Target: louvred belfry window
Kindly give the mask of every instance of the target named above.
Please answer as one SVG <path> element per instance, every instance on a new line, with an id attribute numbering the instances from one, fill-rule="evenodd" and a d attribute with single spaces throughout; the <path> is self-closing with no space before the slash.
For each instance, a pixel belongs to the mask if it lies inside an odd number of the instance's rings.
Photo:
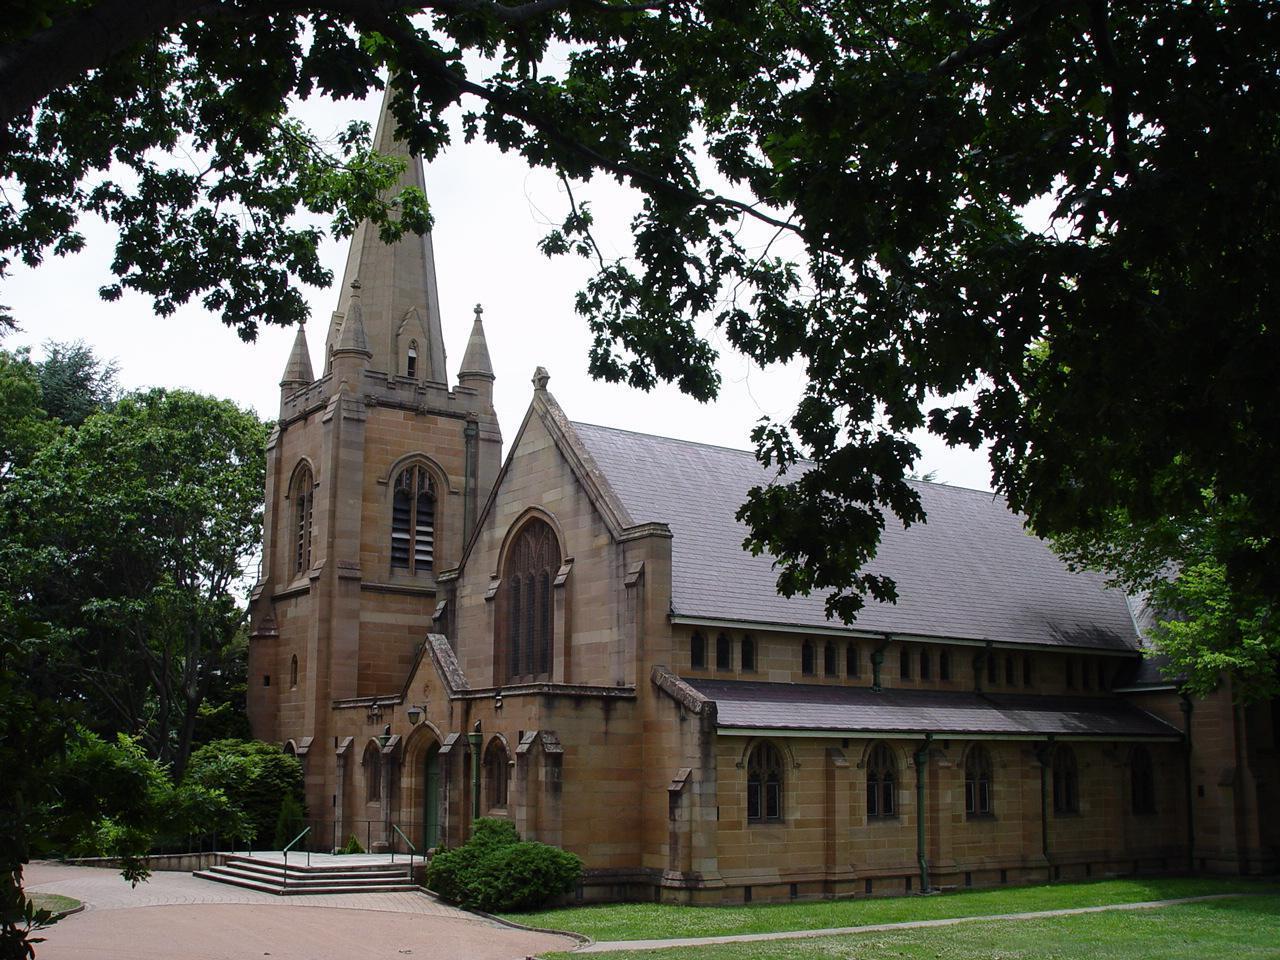
<path id="1" fill-rule="evenodd" d="M 434 567 L 434 523 L 435 491 L 433 482 L 426 468 L 420 465 L 406 467 L 398 474 L 394 486 L 391 549 L 393 569 L 407 570 L 411 573 L 430 572 Z"/>
<path id="2" fill-rule="evenodd" d="M 304 466 L 298 471 L 294 482 L 293 491 L 294 508 L 293 515 L 294 547 L 294 573 L 301 574 L 311 567 L 311 538 L 314 486 L 311 470 Z"/>
<path id="3" fill-rule="evenodd" d="M 505 608 L 498 636 L 506 645 L 505 663 L 508 681 L 527 681 L 547 678 L 551 671 L 554 619 L 553 586 L 561 561 L 558 542 L 550 526 L 543 521 L 534 519 L 527 523 L 511 545 L 504 567 Z"/>

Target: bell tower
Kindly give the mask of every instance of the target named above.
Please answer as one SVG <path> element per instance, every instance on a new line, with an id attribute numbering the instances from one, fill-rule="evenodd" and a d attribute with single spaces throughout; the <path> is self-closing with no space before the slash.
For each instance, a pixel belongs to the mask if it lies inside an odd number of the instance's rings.
<path id="1" fill-rule="evenodd" d="M 352 238 L 337 307 L 329 321 L 320 376 L 316 378 L 304 329 L 300 326 L 282 378 L 279 421 L 269 440 L 261 574 L 251 596 L 248 707 L 254 736 L 292 748 L 304 761 L 309 815 L 322 820 L 353 808 L 351 768 L 362 744 L 382 732 L 380 700 L 398 698 L 443 595 L 440 584 L 459 561 L 468 535 L 498 475 L 502 440 L 492 401 L 493 372 L 478 307 L 455 388 L 448 381 L 431 235 L 407 235 L 393 245 L 382 243 L 375 228 L 365 223 Z M 399 185 L 425 186 L 423 164 L 398 139 L 387 92 L 374 135 L 378 150 L 406 161 Z M 356 744 L 354 761 L 343 750 Z"/>

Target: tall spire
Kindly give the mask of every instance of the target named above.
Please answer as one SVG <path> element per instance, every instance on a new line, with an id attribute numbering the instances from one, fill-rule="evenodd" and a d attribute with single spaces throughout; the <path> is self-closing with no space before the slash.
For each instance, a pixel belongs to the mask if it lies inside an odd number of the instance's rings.
<path id="1" fill-rule="evenodd" d="M 308 385 L 315 380 L 305 333 L 305 322 L 300 322 L 280 385 L 282 389 L 289 391 Z"/>
<path id="2" fill-rule="evenodd" d="M 483 307 L 478 303 L 474 309 L 474 322 L 459 371 L 459 381 L 462 382 L 469 378 L 483 378 L 491 381 L 495 379 L 482 322 Z"/>
<path id="3" fill-rule="evenodd" d="M 367 336 L 367 348 L 373 356 L 369 368 L 400 376 L 409 375 L 408 358 L 411 346 L 417 358 L 412 375 L 418 380 L 447 385 L 446 360 L 442 333 L 431 235 L 407 234 L 390 246 L 382 242 L 376 228 L 362 222 L 352 237 L 341 288 L 339 309 L 332 318 L 327 339 L 327 350 L 337 349 L 337 341 L 350 300 L 349 288 L 357 276 L 362 286 L 363 326 Z M 389 81 L 382 102 L 373 143 L 379 153 L 404 159 L 407 166 L 390 192 L 394 194 L 407 185 L 424 190 L 425 180 L 421 159 L 411 155 L 406 144 L 395 139 L 397 123 L 389 108 L 393 90 Z"/>

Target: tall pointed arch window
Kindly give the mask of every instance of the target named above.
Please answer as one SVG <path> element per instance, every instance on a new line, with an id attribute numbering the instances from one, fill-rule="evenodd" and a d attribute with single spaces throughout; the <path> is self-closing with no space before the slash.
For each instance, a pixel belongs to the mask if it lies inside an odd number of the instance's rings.
<path id="1" fill-rule="evenodd" d="M 429 572 L 433 569 L 434 555 L 435 486 L 429 472 L 423 465 L 415 464 L 402 469 L 394 482 L 391 545 L 391 569 L 405 570 L 413 574 Z"/>
<path id="2" fill-rule="evenodd" d="M 532 519 L 519 531 L 508 552 L 502 578 L 505 584 L 505 608 L 502 619 L 500 639 L 505 640 L 507 680 L 527 681 L 548 677 L 551 671 L 554 619 L 552 588 L 561 563 L 559 544 L 551 527 L 542 520 Z"/>
<path id="3" fill-rule="evenodd" d="M 1079 795 L 1078 768 L 1074 752 L 1068 747 L 1060 745 L 1055 748 L 1052 761 L 1052 781 L 1054 814 L 1073 814 L 1079 812 Z"/>
<path id="4" fill-rule="evenodd" d="M 376 745 L 371 741 L 366 746 L 362 756 L 362 765 L 365 779 L 366 795 L 366 803 L 382 802 L 382 758 Z"/>
<path id="5" fill-rule="evenodd" d="M 1154 777 L 1154 772 L 1150 753 L 1144 746 L 1134 746 L 1130 759 L 1131 790 L 1132 812 L 1136 815 L 1150 815 L 1156 812 Z"/>
<path id="6" fill-rule="evenodd" d="M 965 804 L 966 814 L 971 817 L 980 817 L 989 816 L 993 813 L 992 796 L 992 763 L 990 755 L 984 747 L 975 744 L 969 750 L 965 760 Z"/>
<path id="7" fill-rule="evenodd" d="M 486 800 L 488 809 L 503 809 L 507 807 L 508 801 L 509 771 L 509 759 L 507 750 L 502 741 L 495 737 L 489 744 L 484 756 L 484 775 L 486 783 Z"/>
<path id="8" fill-rule="evenodd" d="M 747 822 L 775 822 L 783 819 L 783 765 L 780 753 L 773 744 L 761 742 L 751 751 L 747 766 Z"/>
<path id="9" fill-rule="evenodd" d="M 418 349 L 416 340 L 411 340 L 408 346 L 406 357 L 406 376 L 409 378 L 416 378 L 418 366 Z"/>
<path id="10" fill-rule="evenodd" d="M 872 750 L 866 763 L 867 775 L 867 818 L 888 818 L 896 815 L 896 794 L 897 778 L 896 763 L 892 752 L 886 744 L 880 742 Z"/>
<path id="11" fill-rule="evenodd" d="M 291 493 L 293 503 L 292 522 L 293 561 L 292 566 L 294 574 L 300 574 L 310 569 L 311 563 L 312 517 L 313 512 L 314 486 L 313 476 L 309 466 L 303 464 L 296 470 Z"/>

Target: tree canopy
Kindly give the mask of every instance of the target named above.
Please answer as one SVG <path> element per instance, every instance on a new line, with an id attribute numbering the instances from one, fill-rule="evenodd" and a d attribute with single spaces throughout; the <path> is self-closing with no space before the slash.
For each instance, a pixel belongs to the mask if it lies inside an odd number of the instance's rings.
<path id="1" fill-rule="evenodd" d="M 782 592 L 829 591 L 829 613 L 850 619 L 868 598 L 893 599 L 892 580 L 866 571 L 888 512 L 907 524 L 925 519 L 907 478 L 919 453 L 908 435 L 922 426 L 957 445 L 990 444 L 994 483 L 1040 535 L 1104 534 L 1120 511 L 1133 523 L 1196 522 L 1207 502 L 1243 504 L 1237 542 L 1220 550 L 1223 583 L 1238 597 L 1274 596 L 1280 584 L 1280 495 L 1264 467 L 1278 461 L 1276 286 L 1280 277 L 1280 8 L 1263 0 L 1156 5 L 1125 0 L 909 0 L 887 3 L 727 0 L 442 0 L 409 6 L 378 0 L 316 0 L 303 8 L 258 0 L 214 4 L 165 0 L 25 0 L 0 28 L 1 175 L 17 186 L 0 205 L 0 254 L 32 261 L 79 248 L 76 217 L 92 210 L 120 230 L 108 298 L 128 287 L 150 293 L 161 313 L 196 295 L 249 336 L 260 322 L 293 323 L 304 309 L 291 279 L 327 283 L 312 230 L 290 226 L 295 208 L 331 213 L 337 234 L 370 216 L 388 238 L 430 219 L 421 195 L 384 196 L 394 168 L 368 152 L 367 131 L 354 126 L 330 150 L 285 115 L 286 99 L 315 92 L 360 97 L 390 71 L 402 135 L 427 159 L 449 146 L 450 112 L 465 112 L 464 131 L 577 183 L 603 172 L 642 191 L 632 257 L 606 261 L 592 239 L 590 208 L 575 202 L 542 249 L 591 257 L 599 269 L 576 300 L 593 331 L 592 373 L 645 388 L 665 380 L 704 400 L 718 387 L 708 329 L 759 363 L 797 361 L 809 386 L 793 417 L 757 428 L 758 455 L 785 471 L 804 455 L 814 464 L 793 481 L 756 489 L 743 509 L 752 547 L 778 557 Z M 740 229 L 744 220 L 765 225 L 786 242 L 760 249 Z M 179 145 L 201 159 L 195 168 L 160 158 Z"/>

